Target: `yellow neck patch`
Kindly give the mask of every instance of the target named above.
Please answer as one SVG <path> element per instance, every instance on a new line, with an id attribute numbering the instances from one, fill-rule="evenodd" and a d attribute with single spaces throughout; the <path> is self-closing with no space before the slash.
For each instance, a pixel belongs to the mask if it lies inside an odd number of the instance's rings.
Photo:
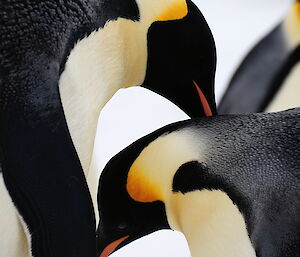
<path id="1" fill-rule="evenodd" d="M 145 174 L 143 174 L 142 169 L 133 164 L 128 174 L 127 183 L 126 187 L 128 192 L 132 199 L 139 202 L 153 202 L 162 199 L 162 195 L 161 191 L 157 185 L 156 185 L 147 178 Z"/>
<path id="2" fill-rule="evenodd" d="M 178 0 L 171 5 L 163 12 L 157 17 L 157 21 L 163 21 L 176 20 L 184 18 L 187 14 L 188 13 L 188 9 L 187 5 L 186 0 Z"/>

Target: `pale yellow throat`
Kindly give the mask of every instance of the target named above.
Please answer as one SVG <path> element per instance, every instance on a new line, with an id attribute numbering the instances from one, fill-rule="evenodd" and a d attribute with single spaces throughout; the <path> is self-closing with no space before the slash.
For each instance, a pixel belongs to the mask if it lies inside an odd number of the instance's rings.
<path id="1" fill-rule="evenodd" d="M 244 218 L 228 196 L 223 192 L 215 190 L 215 191 L 204 190 L 202 191 L 195 191 L 184 194 L 180 193 L 175 193 L 166 204 L 167 215 L 170 226 L 175 230 L 182 232 L 186 237 L 191 253 L 192 257 L 255 257 L 256 255 L 248 235 Z"/>

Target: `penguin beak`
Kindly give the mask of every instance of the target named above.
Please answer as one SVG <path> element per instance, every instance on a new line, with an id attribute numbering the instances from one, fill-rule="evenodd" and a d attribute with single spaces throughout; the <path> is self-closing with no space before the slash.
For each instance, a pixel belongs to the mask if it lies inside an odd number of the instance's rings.
<path id="1" fill-rule="evenodd" d="M 213 111 L 206 97 L 199 86 L 194 80 L 193 83 L 196 89 L 201 103 L 202 109 L 204 113 L 204 116 L 209 117 L 207 116 L 211 116 L 213 115 Z M 215 113 L 215 110 L 214 111 Z"/>
<path id="2" fill-rule="evenodd" d="M 113 253 L 123 241 L 124 241 L 130 236 L 125 236 L 123 237 L 118 239 L 107 245 L 101 253 L 99 257 L 106 257 Z"/>
<path id="3" fill-rule="evenodd" d="M 165 97 L 177 105 L 191 117 L 210 116 L 216 114 L 216 107 L 214 95 L 214 81 L 216 62 L 216 53 L 214 40 L 210 30 L 204 18 L 199 10 L 191 1 L 187 1 L 188 9 L 188 14 L 182 19 L 174 21 L 161 21 L 153 23 L 149 29 L 148 34 L 148 59 L 146 77 L 143 86 Z"/>

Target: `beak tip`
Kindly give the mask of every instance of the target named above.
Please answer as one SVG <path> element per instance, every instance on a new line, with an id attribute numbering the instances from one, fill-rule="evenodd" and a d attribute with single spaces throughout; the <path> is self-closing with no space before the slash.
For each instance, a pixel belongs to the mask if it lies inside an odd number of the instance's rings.
<path id="1" fill-rule="evenodd" d="M 104 249 L 99 256 L 100 257 L 107 257 L 114 252 L 119 245 L 130 236 L 127 236 L 129 235 L 125 236 L 121 238 L 114 241 L 105 247 Z"/>

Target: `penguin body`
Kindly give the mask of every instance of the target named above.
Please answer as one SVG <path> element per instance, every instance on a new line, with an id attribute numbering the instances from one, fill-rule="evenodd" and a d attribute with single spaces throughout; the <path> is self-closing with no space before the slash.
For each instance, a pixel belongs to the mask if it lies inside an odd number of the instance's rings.
<path id="1" fill-rule="evenodd" d="M 173 229 L 181 231 L 186 236 L 192 256 L 256 256 L 260 257 L 271 256 L 299 256 L 300 250 L 300 223 L 298 218 L 300 211 L 299 179 L 300 165 L 299 157 L 300 135 L 300 110 L 296 109 L 278 113 L 222 116 L 189 120 L 169 125 L 137 141 L 114 157 L 106 166 L 100 179 L 98 200 L 101 204 L 99 209 L 100 219 L 98 230 L 98 250 L 101 257 L 105 257 L 115 250 L 140 237 L 160 229 Z"/>
<path id="2" fill-rule="evenodd" d="M 283 110 L 300 106 L 299 98 L 300 92 L 300 87 L 298 82 L 300 78 L 299 70 L 300 60 L 300 1 L 296 1 L 284 21 L 273 30 L 252 49 L 241 64 L 233 76 L 223 97 L 218 107 L 220 114 L 249 113 L 266 111 L 270 112 Z"/>
<path id="3" fill-rule="evenodd" d="M 1 192 L 6 192 L 1 203 L 0 210 L 11 210 L 10 220 L 0 219 L 2 230 L 10 229 L 10 236 L 0 241 L 1 257 L 54 256 L 95 256 L 95 221 L 92 201 L 86 179 L 88 173 L 99 112 L 108 100 L 119 88 L 143 84 L 146 80 L 145 87 L 163 95 L 175 102 L 191 116 L 201 116 L 209 109 L 211 114 L 215 113 L 213 82 L 213 77 L 215 70 L 215 49 L 212 36 L 204 18 L 195 6 L 190 1 L 180 0 L 139 1 L 129 0 L 85 1 L 81 0 L 63 1 L 30 2 L 10 1 L 0 6 L 0 136 Z M 191 35 L 187 42 L 180 40 L 180 44 L 172 43 L 172 50 L 183 51 L 185 46 L 195 49 L 194 57 L 208 62 L 205 67 L 195 62 L 172 65 L 173 76 L 183 73 L 186 80 L 173 84 L 173 88 L 162 88 L 163 82 L 154 88 L 153 82 L 160 83 L 159 79 L 152 80 L 150 58 L 159 61 L 154 49 L 149 50 L 148 45 L 153 42 L 159 46 L 170 42 L 160 41 L 159 37 L 152 37 L 148 32 L 153 23 L 177 24 L 186 30 L 176 30 L 176 24 L 172 31 L 181 38 L 183 32 Z M 202 85 L 202 80 L 212 81 L 201 89 L 204 96 L 200 97 L 195 83 Z M 165 81 L 164 77 L 171 74 L 167 67 L 160 77 Z M 197 47 L 199 44 L 207 49 Z M 198 69 L 200 75 L 195 75 Z M 200 25 L 201 31 L 196 30 Z"/>

